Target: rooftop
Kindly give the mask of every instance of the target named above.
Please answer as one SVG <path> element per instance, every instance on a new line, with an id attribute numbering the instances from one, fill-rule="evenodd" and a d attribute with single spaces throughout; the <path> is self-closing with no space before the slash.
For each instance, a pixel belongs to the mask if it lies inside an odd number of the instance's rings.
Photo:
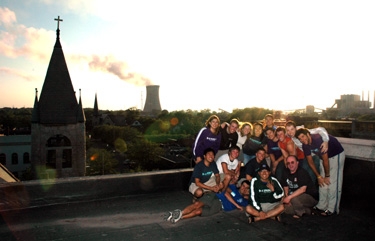
<path id="1" fill-rule="evenodd" d="M 358 206 L 343 200 L 340 215 L 330 217 L 310 216 L 297 219 L 284 215 L 281 223 L 271 220 L 248 224 L 244 213 L 239 211 L 221 212 L 209 217 L 197 217 L 185 220 L 180 220 L 176 225 L 163 220 L 163 216 L 166 211 L 185 207 L 191 203 L 191 195 L 186 191 L 174 191 L 140 195 L 132 195 L 103 199 L 67 202 L 50 205 L 46 204 L 25 209 L 1 212 L 2 216 L 0 231 L 1 240 L 25 240 L 29 241 L 36 240 L 40 241 L 48 240 L 148 240 L 242 240 L 373 240 L 375 233 L 375 224 L 374 209 L 370 204 Z"/>

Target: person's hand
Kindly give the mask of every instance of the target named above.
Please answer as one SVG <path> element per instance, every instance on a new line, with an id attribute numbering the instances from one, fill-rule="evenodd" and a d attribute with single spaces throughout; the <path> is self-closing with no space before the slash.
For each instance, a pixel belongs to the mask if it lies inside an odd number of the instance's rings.
<path id="1" fill-rule="evenodd" d="M 283 203 L 288 204 L 289 204 L 291 199 L 290 196 L 288 196 L 283 199 Z"/>
<path id="2" fill-rule="evenodd" d="M 318 176 L 317 180 L 320 187 L 321 187 L 325 186 L 324 179 L 320 176 Z"/>
<path id="3" fill-rule="evenodd" d="M 235 175 L 233 177 L 232 175 L 231 183 L 237 183 L 239 176 Z"/>
<path id="4" fill-rule="evenodd" d="M 330 177 L 325 177 L 324 179 L 324 183 L 327 185 L 330 185 Z"/>
<path id="5" fill-rule="evenodd" d="M 220 187 L 217 185 L 216 185 L 212 187 L 212 191 L 216 193 L 220 191 Z"/>
<path id="6" fill-rule="evenodd" d="M 195 160 L 195 162 L 196 164 L 200 162 L 201 160 L 202 162 L 202 158 L 201 157 L 197 157 Z"/>
<path id="7" fill-rule="evenodd" d="M 326 153 L 328 150 L 328 142 L 323 142 L 320 147 L 321 151 L 321 153 Z"/>
<path id="8" fill-rule="evenodd" d="M 274 186 L 272 182 L 273 181 L 269 181 L 267 184 L 267 186 L 273 193 L 274 191 Z"/>
<path id="9" fill-rule="evenodd" d="M 262 211 L 260 211 L 259 214 L 260 219 L 262 220 L 266 219 L 266 213 Z"/>
<path id="10" fill-rule="evenodd" d="M 243 211 L 243 207 L 241 206 L 237 206 L 237 209 L 241 211 Z"/>

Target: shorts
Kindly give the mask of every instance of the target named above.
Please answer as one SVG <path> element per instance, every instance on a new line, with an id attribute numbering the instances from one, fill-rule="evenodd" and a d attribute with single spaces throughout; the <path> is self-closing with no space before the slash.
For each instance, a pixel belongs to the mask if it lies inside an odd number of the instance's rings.
<path id="1" fill-rule="evenodd" d="M 216 179 L 215 175 L 212 175 L 208 181 L 204 183 L 204 185 L 208 186 L 212 186 L 210 187 L 217 185 L 216 183 Z M 195 192 L 199 187 L 194 183 L 196 182 L 192 182 L 189 187 L 189 192 L 193 194 L 193 196 Z M 220 173 L 220 181 L 223 181 L 225 176 L 225 174 L 224 173 Z M 203 190 L 204 192 L 208 192 L 212 190 L 204 189 Z"/>
<path id="2" fill-rule="evenodd" d="M 222 210 L 222 206 L 221 202 L 214 192 L 207 192 L 198 200 L 205 204 L 204 205 L 202 208 L 202 212 L 201 216 L 210 216 L 220 212 Z"/>
<path id="3" fill-rule="evenodd" d="M 281 202 L 276 202 L 272 203 L 262 203 L 260 204 L 263 212 L 267 212 L 271 210 L 276 208 L 277 206 L 281 205 Z"/>

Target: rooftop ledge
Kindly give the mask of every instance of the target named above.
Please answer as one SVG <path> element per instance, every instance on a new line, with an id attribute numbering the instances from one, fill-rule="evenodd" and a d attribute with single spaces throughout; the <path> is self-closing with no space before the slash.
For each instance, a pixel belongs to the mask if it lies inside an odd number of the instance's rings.
<path id="1" fill-rule="evenodd" d="M 151 193 L 187 190 L 192 170 L 190 167 L 185 169 L 178 169 L 127 174 L 121 174 L 97 176 L 62 178 L 53 180 L 37 180 L 14 183 L 4 183 L 0 184 L 0 211 L 15 209 L 21 209 L 39 206 L 82 201 Z M 344 172 L 343 197 L 343 201 L 359 203 L 363 199 L 363 193 L 372 198 L 375 196 L 375 140 L 369 140 L 342 138 L 338 138 L 345 150 L 346 158 Z"/>

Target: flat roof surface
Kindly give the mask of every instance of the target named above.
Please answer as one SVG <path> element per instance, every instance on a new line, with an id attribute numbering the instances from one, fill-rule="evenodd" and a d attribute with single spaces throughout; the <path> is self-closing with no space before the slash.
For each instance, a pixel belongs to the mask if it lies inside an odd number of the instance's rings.
<path id="1" fill-rule="evenodd" d="M 88 240 L 92 241 L 101 240 L 203 240 L 327 240 L 373 240 L 375 236 L 375 221 L 374 208 L 365 198 L 357 202 L 346 203 L 342 201 L 340 214 L 329 217 L 315 216 L 305 216 L 299 219 L 295 219 L 286 214 L 282 214 L 282 222 L 267 220 L 249 224 L 243 211 L 236 210 L 229 212 L 221 212 L 209 217 L 196 217 L 191 219 L 181 220 L 175 224 L 163 220 L 164 215 L 168 210 L 181 209 L 192 203 L 192 195 L 186 191 L 175 191 L 173 192 L 153 193 L 145 195 L 136 195 L 97 200 L 90 200 L 82 202 L 65 202 L 58 204 L 48 204 L 22 209 L 0 212 L 1 217 L 0 234 L 1 240 L 33 241 L 56 240 Z"/>

